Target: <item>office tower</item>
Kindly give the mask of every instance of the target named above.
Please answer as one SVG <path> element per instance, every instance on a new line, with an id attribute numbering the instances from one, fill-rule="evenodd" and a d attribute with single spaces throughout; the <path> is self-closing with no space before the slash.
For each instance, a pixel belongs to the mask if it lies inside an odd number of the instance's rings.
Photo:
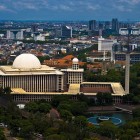
<path id="1" fill-rule="evenodd" d="M 89 23 L 89 30 L 94 31 L 92 30 L 96 30 L 97 23 L 96 20 L 90 20 Z"/>
<path id="2" fill-rule="evenodd" d="M 34 26 L 33 24 L 31 28 L 32 32 L 37 32 L 38 28 L 38 25 L 34 24 Z"/>
<path id="3" fill-rule="evenodd" d="M 24 39 L 23 36 L 23 30 L 8 30 L 7 33 L 7 39 L 17 39 L 21 40 Z"/>
<path id="4" fill-rule="evenodd" d="M 103 23 L 99 23 L 99 24 L 98 28 L 103 30 L 104 28 L 104 24 Z"/>
<path id="5" fill-rule="evenodd" d="M 106 21 L 105 24 L 105 29 L 110 29 L 110 21 Z"/>
<path id="6" fill-rule="evenodd" d="M 71 38 L 72 36 L 72 27 L 68 26 L 62 26 L 61 31 L 61 35 L 62 37 Z"/>
<path id="7" fill-rule="evenodd" d="M 112 30 L 114 30 L 116 32 L 120 31 L 119 30 L 119 22 L 117 18 L 113 18 L 112 21 Z"/>

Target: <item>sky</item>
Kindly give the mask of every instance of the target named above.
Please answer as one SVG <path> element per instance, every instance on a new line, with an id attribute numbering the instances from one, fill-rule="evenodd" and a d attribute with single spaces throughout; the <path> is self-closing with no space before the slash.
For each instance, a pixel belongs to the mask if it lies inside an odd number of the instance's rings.
<path id="1" fill-rule="evenodd" d="M 74 21 L 89 20 L 94 19 L 102 21 L 105 20 L 110 20 L 113 18 L 117 18 L 122 21 L 140 21 L 140 0 L 0 0 L 0 20 L 44 20 L 67 21 Z"/>

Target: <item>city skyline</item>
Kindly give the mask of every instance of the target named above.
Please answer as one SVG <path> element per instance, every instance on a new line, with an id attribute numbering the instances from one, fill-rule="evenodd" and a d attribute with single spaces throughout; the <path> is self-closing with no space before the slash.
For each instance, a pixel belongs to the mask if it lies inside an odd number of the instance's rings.
<path id="1" fill-rule="evenodd" d="M 83 0 L 76 0 L 78 1 L 70 0 L 72 1 L 64 0 L 59 0 L 59 2 L 56 0 L 38 0 L 40 1 L 34 0 L 19 0 L 21 1 L 15 0 L 0 0 L 0 20 L 68 20 L 66 21 L 73 20 L 88 20 L 92 19 L 101 20 L 109 20 L 113 18 L 114 17 L 125 21 L 129 20 L 130 21 L 134 21 L 132 20 L 138 21 L 140 18 L 139 12 L 140 0 L 119 0 L 114 1 L 112 0 L 108 0 L 106 3 L 106 0 L 99 0 L 101 1 L 93 0 L 86 0 L 86 2 Z"/>

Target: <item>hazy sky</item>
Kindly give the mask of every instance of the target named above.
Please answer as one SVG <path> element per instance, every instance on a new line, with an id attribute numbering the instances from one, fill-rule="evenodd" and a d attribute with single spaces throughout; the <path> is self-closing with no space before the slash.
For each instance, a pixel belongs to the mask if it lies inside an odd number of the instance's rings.
<path id="1" fill-rule="evenodd" d="M 92 19 L 101 20 L 110 20 L 114 17 L 118 18 L 120 20 L 125 20 L 123 21 L 131 20 L 129 21 L 136 20 L 140 20 L 140 0 L 0 0 L 0 19 L 9 20 L 11 19 L 16 20 L 88 20 Z"/>

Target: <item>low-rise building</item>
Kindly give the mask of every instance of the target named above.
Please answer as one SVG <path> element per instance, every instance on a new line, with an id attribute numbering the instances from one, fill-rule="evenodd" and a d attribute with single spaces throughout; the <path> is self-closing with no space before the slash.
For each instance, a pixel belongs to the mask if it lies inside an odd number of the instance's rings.
<path id="1" fill-rule="evenodd" d="M 59 95 L 63 95 L 61 94 L 72 96 L 73 100 L 77 98 L 77 94 L 83 93 L 85 95 L 89 98 L 94 98 L 96 101 L 96 95 L 98 92 L 102 92 L 103 94 L 107 93 L 111 93 L 113 96 L 113 100 L 117 103 L 122 101 L 122 96 L 125 95 L 124 89 L 120 83 L 106 82 L 84 82 L 83 78 L 83 74 L 84 70 L 85 69 L 79 68 L 79 61 L 76 57 L 72 61 L 72 67 L 70 68 L 57 70 L 57 69 L 45 65 L 41 65 L 37 57 L 31 54 L 21 54 L 14 60 L 13 65 L 5 66 L 0 66 L 0 86 L 4 88 L 9 87 L 11 87 L 12 92 L 11 93 L 12 97 L 15 102 L 21 102 L 19 103 L 33 101 L 37 100 L 44 99 L 48 101 L 51 101 L 54 96 Z"/>

